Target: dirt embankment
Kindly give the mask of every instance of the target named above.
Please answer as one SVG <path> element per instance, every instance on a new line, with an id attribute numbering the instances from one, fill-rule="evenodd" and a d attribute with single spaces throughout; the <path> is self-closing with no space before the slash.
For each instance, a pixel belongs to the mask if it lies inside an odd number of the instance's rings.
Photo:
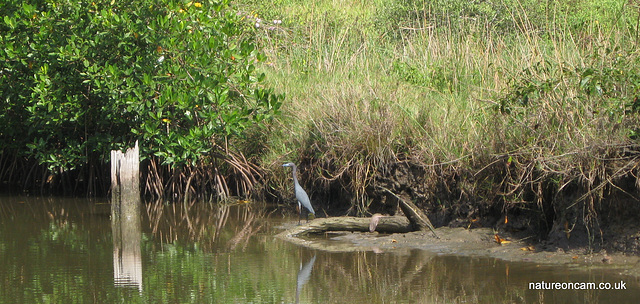
<path id="1" fill-rule="evenodd" d="M 319 249 L 339 251 L 350 250 L 371 250 L 377 252 L 382 252 L 406 249 L 421 249 L 440 254 L 454 254 L 458 255 L 491 257 L 514 262 L 532 262 L 540 264 L 561 264 L 576 268 L 588 269 L 601 268 L 615 271 L 622 274 L 640 277 L 640 257 L 618 253 L 609 253 L 603 250 L 597 253 L 585 254 L 583 249 L 565 250 L 543 244 L 532 245 L 526 240 L 513 239 L 506 236 L 499 244 L 495 239 L 494 229 L 484 228 L 471 229 L 442 227 L 435 230 L 439 234 L 437 238 L 428 232 L 413 232 L 401 234 L 355 233 L 343 233 L 330 236 L 326 241 L 316 240 L 309 242 L 307 246 L 312 243 L 319 245 Z"/>
<path id="2" fill-rule="evenodd" d="M 512 157 L 497 157 L 487 165 L 474 169 L 464 169 L 470 166 L 458 166 L 454 163 L 430 165 L 409 161 L 392 163 L 380 170 L 373 184 L 367 188 L 367 195 L 372 198 L 371 211 L 392 215 L 398 212 L 397 199 L 380 189 L 389 189 L 405 199 L 412 201 L 427 214 L 435 227 L 475 229 L 486 228 L 511 239 L 520 240 L 525 244 L 546 252 L 572 252 L 579 251 L 584 253 L 615 252 L 640 256 L 640 195 L 638 178 L 640 170 L 640 162 L 634 155 L 629 159 L 619 155 L 608 162 L 603 160 L 578 162 L 578 167 L 561 171 L 552 171 L 540 160 L 525 161 Z M 599 166 L 586 173 L 584 166 Z"/>
<path id="3" fill-rule="evenodd" d="M 328 222 L 340 223 L 343 228 L 354 228 L 353 221 L 366 222 L 367 218 L 339 217 L 315 219 L 302 225 L 297 225 L 293 222 L 282 227 L 283 231 L 276 236 L 290 242 L 317 250 L 333 252 L 349 252 L 372 251 L 378 253 L 417 249 L 424 250 L 437 254 L 451 254 L 467 256 L 477 256 L 494 258 L 514 262 L 531 262 L 539 264 L 556 265 L 562 265 L 577 269 L 605 269 L 620 274 L 640 277 L 640 256 L 620 253 L 612 253 L 602 250 L 596 253 L 586 251 L 585 247 L 566 250 L 544 242 L 531 242 L 531 238 L 517 239 L 506 233 L 500 233 L 490 228 L 458 228 L 440 227 L 431 232 L 426 230 L 409 232 L 395 233 L 361 232 L 361 227 L 354 230 L 342 231 L 336 231 L 326 230 Z"/>

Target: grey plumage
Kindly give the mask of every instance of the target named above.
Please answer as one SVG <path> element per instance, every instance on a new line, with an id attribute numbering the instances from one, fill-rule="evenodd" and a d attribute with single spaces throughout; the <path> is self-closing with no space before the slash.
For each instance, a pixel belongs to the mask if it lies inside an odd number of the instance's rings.
<path id="1" fill-rule="evenodd" d="M 286 167 L 292 167 L 292 172 L 294 184 L 294 188 L 295 194 L 300 210 L 300 215 L 302 210 L 303 205 L 310 213 L 315 215 L 315 212 L 311 204 L 309 197 L 305 191 L 300 185 L 297 178 L 297 166 L 293 163 L 287 163 L 281 166 Z"/>

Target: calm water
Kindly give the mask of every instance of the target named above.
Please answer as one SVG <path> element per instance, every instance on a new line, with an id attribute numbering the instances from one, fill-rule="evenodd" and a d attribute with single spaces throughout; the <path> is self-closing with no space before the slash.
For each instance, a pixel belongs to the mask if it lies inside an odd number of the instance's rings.
<path id="1" fill-rule="evenodd" d="M 331 253 L 310 250 L 292 245 L 273 236 L 282 224 L 295 220 L 284 217 L 280 211 L 268 212 L 252 203 L 221 208 L 205 203 L 190 205 L 143 205 L 139 216 L 127 216 L 119 223 L 112 219 L 110 205 L 106 201 L 92 201 L 73 199 L 39 199 L 19 197 L 0 197 L 0 303 L 350 303 L 635 303 L 640 297 L 640 283 L 638 279 L 619 276 L 604 270 L 579 271 L 560 266 L 542 266 L 530 263 L 515 263 L 486 258 L 439 255 L 419 250 L 378 253 L 371 252 Z M 626 290 L 563 290 L 547 291 L 529 290 L 528 283 L 541 282 L 625 283 Z"/>

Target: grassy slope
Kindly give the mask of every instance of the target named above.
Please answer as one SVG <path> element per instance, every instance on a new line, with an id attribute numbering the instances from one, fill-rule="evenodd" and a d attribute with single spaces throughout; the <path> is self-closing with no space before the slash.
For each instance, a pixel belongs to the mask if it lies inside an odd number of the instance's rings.
<path id="1" fill-rule="evenodd" d="M 543 208 L 544 203 L 560 204 L 557 194 L 573 190 L 562 197 L 573 196 L 571 202 L 585 204 L 584 220 L 594 216 L 600 199 L 614 191 L 637 191 L 613 182 L 621 179 L 625 185 L 636 174 L 635 141 L 638 114 L 634 106 L 640 85 L 640 64 L 636 50 L 638 39 L 637 8 L 622 1 L 574 1 L 570 3 L 508 0 L 498 3 L 482 2 L 471 4 L 450 0 L 428 1 L 319 1 L 289 0 L 266 2 L 243 0 L 238 3 L 252 22 L 260 20 L 257 35 L 270 60 L 263 66 L 269 83 L 288 95 L 283 117 L 272 126 L 266 144 L 267 152 L 262 161 L 265 166 L 274 166 L 286 160 L 302 163 L 302 178 L 315 195 L 364 212 L 371 202 L 371 186 L 379 176 L 388 175 L 389 164 L 409 159 L 414 167 L 421 167 L 420 179 L 433 188 L 408 194 L 418 201 L 488 200 L 502 205 L 486 207 L 507 210 L 515 206 L 522 209 Z M 280 171 L 274 170 L 271 177 L 277 193 L 285 182 Z M 438 191 L 451 186 L 457 190 Z"/>

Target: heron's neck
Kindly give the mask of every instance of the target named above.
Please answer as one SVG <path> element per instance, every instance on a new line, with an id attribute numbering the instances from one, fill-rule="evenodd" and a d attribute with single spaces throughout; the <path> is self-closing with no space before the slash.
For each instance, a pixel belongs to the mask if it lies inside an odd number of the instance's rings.
<path id="1" fill-rule="evenodd" d="M 292 170 L 293 179 L 295 184 L 299 184 L 297 178 L 297 172 L 296 167 L 293 167 Z"/>

